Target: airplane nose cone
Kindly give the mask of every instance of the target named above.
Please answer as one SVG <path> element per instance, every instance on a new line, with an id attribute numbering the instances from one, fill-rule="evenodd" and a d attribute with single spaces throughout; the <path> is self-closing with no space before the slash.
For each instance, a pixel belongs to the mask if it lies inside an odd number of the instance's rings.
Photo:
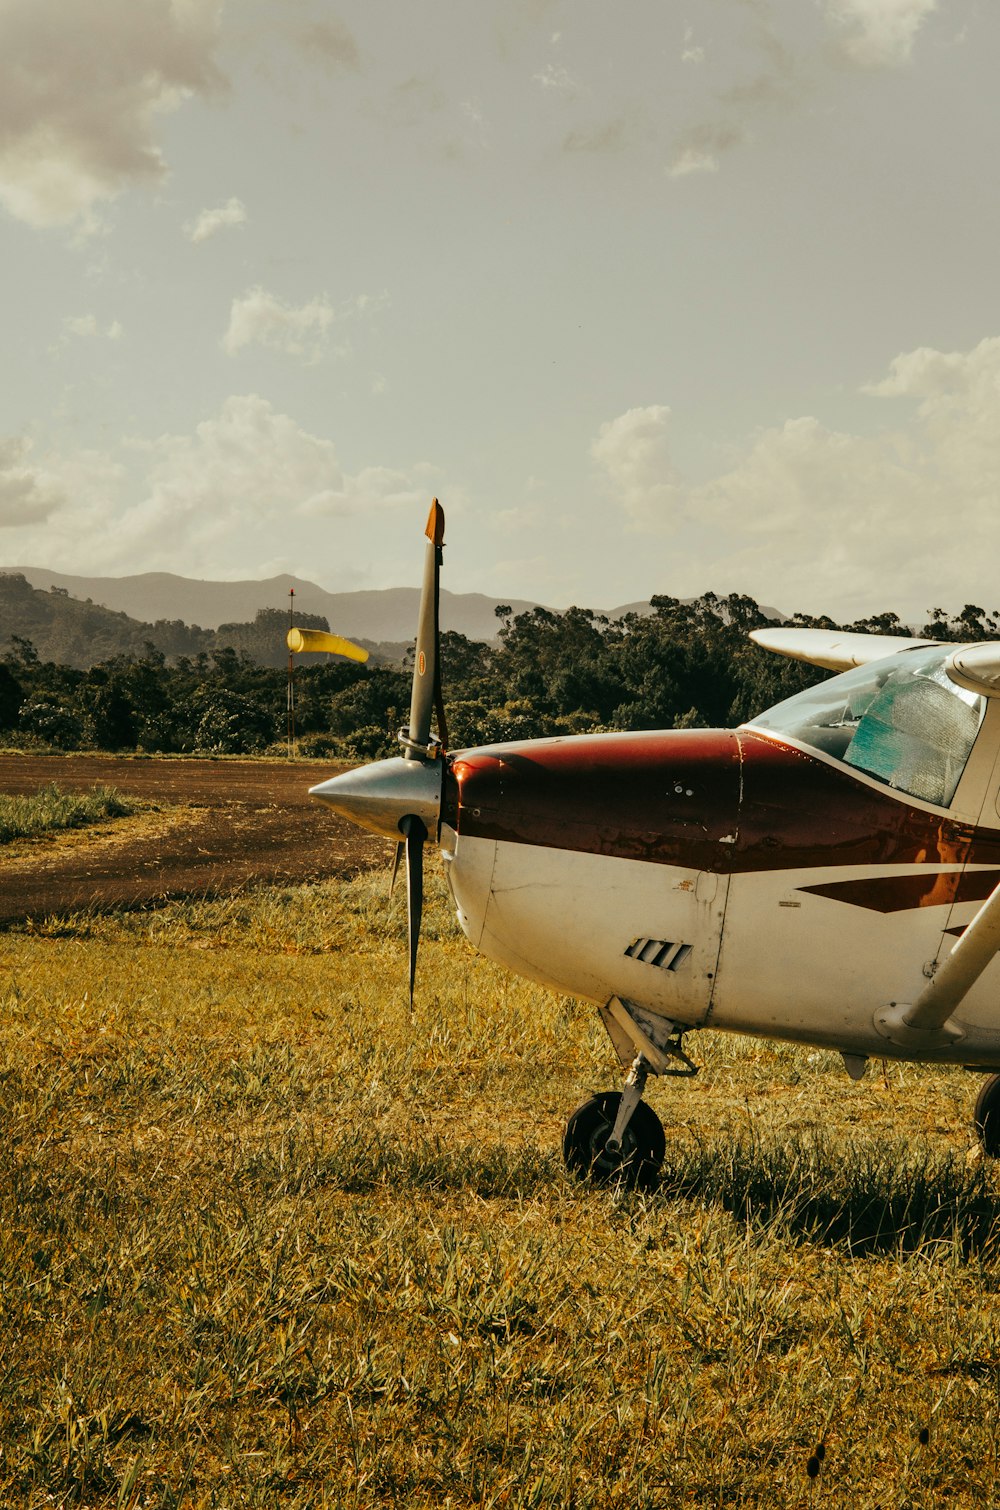
<path id="1" fill-rule="evenodd" d="M 431 836 L 436 834 L 439 821 L 443 774 L 443 760 L 423 761 L 396 757 L 372 764 L 334 777 L 310 789 L 310 794 L 349 820 L 384 837 L 397 841 L 401 838 L 400 820 L 409 815 L 416 815 L 422 820 Z"/>

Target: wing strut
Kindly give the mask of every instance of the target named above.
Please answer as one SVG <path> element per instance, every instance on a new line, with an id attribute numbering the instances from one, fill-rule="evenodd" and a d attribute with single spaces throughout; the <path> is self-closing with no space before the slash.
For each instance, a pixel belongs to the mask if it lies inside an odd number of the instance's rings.
<path id="1" fill-rule="evenodd" d="M 892 1003 L 875 1013 L 875 1026 L 882 1036 L 898 1046 L 908 1048 L 942 1046 L 965 1037 L 965 1030 L 950 1020 L 955 1010 L 1000 950 L 1000 884 L 990 895 L 914 1004 Z"/>

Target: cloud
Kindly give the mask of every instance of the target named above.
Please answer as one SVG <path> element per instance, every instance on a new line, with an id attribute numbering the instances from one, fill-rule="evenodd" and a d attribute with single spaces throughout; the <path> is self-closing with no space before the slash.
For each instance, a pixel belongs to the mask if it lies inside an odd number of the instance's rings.
<path id="1" fill-rule="evenodd" d="M 628 411 L 602 426 L 591 448 L 591 455 L 607 476 L 612 490 L 633 523 L 652 528 L 670 527 L 682 499 L 671 457 L 669 441 L 670 410 L 666 406 L 654 405 Z"/>
<path id="2" fill-rule="evenodd" d="M 667 170 L 670 177 L 677 178 L 699 173 L 718 171 L 720 156 L 744 141 L 744 133 L 741 128 L 723 123 L 715 124 L 705 124 L 692 128 L 682 136 L 676 144 L 673 156 Z"/>
<path id="3" fill-rule="evenodd" d="M 3 0 L 3 46 L 0 50 L 0 203 L 12 216 L 38 228 L 84 221 L 95 205 L 136 184 L 157 184 L 168 170 L 154 135 L 156 115 L 175 108 L 190 94 L 212 95 L 224 87 L 224 79 L 212 58 L 224 0 L 45 0 Z"/>
<path id="4" fill-rule="evenodd" d="M 243 203 L 238 197 L 230 197 L 226 203 L 215 208 L 202 210 L 194 220 L 185 224 L 184 231 L 192 243 L 200 243 L 223 229 L 242 226 L 247 220 L 247 212 Z"/>
<path id="5" fill-rule="evenodd" d="M 212 556 L 215 570 L 225 569 L 226 550 L 231 547 L 245 553 L 245 537 L 258 534 L 271 552 L 276 538 L 341 518 L 420 502 L 426 495 L 426 483 L 419 477 L 381 466 L 369 466 L 352 475 L 343 471 L 334 442 L 312 434 L 257 394 L 228 397 L 217 416 L 199 423 L 192 435 L 166 435 L 146 447 L 151 459 L 142 502 L 125 512 L 117 531 L 117 544 L 133 559 L 173 560 L 182 570 Z"/>
<path id="6" fill-rule="evenodd" d="M 971 389 L 991 382 L 994 376 L 996 337 L 984 341 L 970 353 L 955 352 L 945 353 L 925 347 L 898 356 L 891 362 L 888 376 L 877 382 L 864 385 L 862 391 L 876 397 L 908 397 L 923 399 L 923 413 L 931 413 L 937 404 L 949 397 L 952 401 L 960 394 L 963 403 L 968 402 Z"/>
<path id="7" fill-rule="evenodd" d="M 810 86 L 804 61 L 786 46 L 776 32 L 768 6 L 751 0 L 747 7 L 752 14 L 752 42 L 760 61 L 755 72 L 718 93 L 716 99 L 719 110 L 690 127 L 677 138 L 667 169 L 669 176 L 676 178 L 719 171 L 723 156 L 750 139 L 758 123 L 775 114 L 785 114 L 797 107 Z M 683 61 L 699 63 L 703 60 L 702 48 L 683 53 Z"/>
<path id="8" fill-rule="evenodd" d="M 917 34 L 929 16 L 938 9 L 937 0 L 825 0 L 825 11 L 828 21 L 839 33 L 842 52 L 855 64 L 867 68 L 890 68 L 904 66 L 910 59 Z"/>
<path id="9" fill-rule="evenodd" d="M 153 460 L 145 482 L 149 492 L 143 502 L 125 517 L 124 533 L 154 542 L 182 528 L 188 541 L 204 544 L 218 541 L 234 528 L 251 528 L 264 519 L 276 521 L 289 512 L 336 512 L 346 483 L 332 442 L 307 433 L 289 416 L 276 411 L 267 400 L 252 394 L 227 398 L 217 418 L 202 421 L 191 436 L 164 435 L 147 448 Z"/>
<path id="10" fill-rule="evenodd" d="M 29 459 L 33 444 L 27 437 L 19 436 L 0 440 L 0 527 L 16 527 L 44 520 L 64 502 L 64 495 L 56 480 L 43 469 L 31 465 Z"/>
<path id="11" fill-rule="evenodd" d="M 299 31 L 296 38 L 302 50 L 309 59 L 320 64 L 332 75 L 360 70 L 360 54 L 356 40 L 346 25 L 337 17 L 329 17 L 309 23 Z"/>
<path id="12" fill-rule="evenodd" d="M 254 573 L 280 551 L 303 562 L 332 540 L 335 527 L 342 552 L 349 525 L 366 536 L 372 517 L 404 508 L 425 515 L 429 493 L 428 466 L 419 462 L 405 471 L 376 464 L 348 473 L 332 440 L 311 433 L 258 394 L 229 396 L 216 414 L 197 425 L 193 432 L 125 442 L 117 455 L 88 452 L 46 460 L 45 468 L 30 465 L 28 440 L 0 442 L 0 524 L 27 527 L 17 536 L 20 560 L 40 559 L 55 569 L 107 571 L 166 570 L 223 578 Z"/>
<path id="13" fill-rule="evenodd" d="M 325 294 L 317 296 L 301 306 L 286 305 L 259 285 L 233 300 L 228 327 L 221 343 L 228 354 L 233 355 L 248 346 L 256 344 L 314 361 L 319 360 L 327 346 L 335 316 L 333 308 Z"/>
<path id="14" fill-rule="evenodd" d="M 539 84 L 543 89 L 553 89 L 559 91 L 572 91 L 581 87 L 564 66 L 550 63 L 544 69 L 532 75 L 532 81 Z"/>
<path id="15" fill-rule="evenodd" d="M 693 27 L 687 27 L 684 34 L 684 46 L 681 56 L 681 61 L 685 63 L 699 65 L 704 62 L 706 54 L 705 49 L 694 41 L 695 34 Z"/>
<path id="16" fill-rule="evenodd" d="M 66 338 L 96 339 L 101 337 L 113 341 L 121 339 L 123 332 L 123 327 L 117 319 L 112 321 L 102 329 L 96 314 L 90 313 L 84 315 L 63 318 L 63 333 Z"/>
<path id="17" fill-rule="evenodd" d="M 334 324 L 372 316 L 389 304 L 389 293 L 384 290 L 377 294 L 361 293 L 348 298 L 334 307 L 324 292 L 301 306 L 287 305 L 259 285 L 233 300 L 228 327 L 222 341 L 224 349 L 232 356 L 249 345 L 258 344 L 316 363 L 329 349 L 329 339 Z M 336 355 L 345 355 L 351 350 L 348 343 L 334 349 Z"/>
<path id="18" fill-rule="evenodd" d="M 896 356 L 885 377 L 863 389 L 879 406 L 890 398 L 909 407 L 866 435 L 834 430 L 814 416 L 801 416 L 758 432 L 734 467 L 697 485 L 680 478 L 672 462 L 667 434 L 669 412 L 663 405 L 632 410 L 603 426 L 591 450 L 629 522 L 649 535 L 670 534 L 673 582 L 679 592 L 743 590 L 790 611 L 801 607 L 849 617 L 891 608 L 918 623 L 934 603 L 996 602 L 992 563 L 1000 544 L 1000 336 L 962 353 L 923 348 Z"/>

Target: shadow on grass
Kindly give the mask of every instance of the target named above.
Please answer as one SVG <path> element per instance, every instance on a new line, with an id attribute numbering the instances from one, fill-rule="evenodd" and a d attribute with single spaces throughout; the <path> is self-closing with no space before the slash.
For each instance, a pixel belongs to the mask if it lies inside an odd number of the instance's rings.
<path id="1" fill-rule="evenodd" d="M 657 1191 L 644 1197 L 621 1193 L 618 1199 L 652 1202 L 687 1200 L 724 1209 L 742 1223 L 799 1241 L 842 1247 L 857 1255 L 914 1251 L 943 1245 L 964 1259 L 1000 1259 L 1000 1194 L 991 1165 L 921 1145 L 834 1141 L 812 1136 L 770 1143 L 758 1139 L 732 1138 L 669 1149 Z M 499 1143 L 445 1144 L 438 1140 L 381 1138 L 369 1132 L 344 1136 L 320 1149 L 291 1139 L 253 1154 L 241 1166 L 238 1178 L 300 1195 L 320 1186 L 357 1194 L 388 1188 L 424 1193 L 465 1191 L 487 1199 L 531 1199 L 565 1190 L 567 1177 L 557 1152 L 528 1144 L 512 1148 Z"/>
<path id="2" fill-rule="evenodd" d="M 331 1187 L 354 1195 L 388 1189 L 418 1193 L 465 1192 L 484 1198 L 523 1198 L 554 1190 L 562 1183 L 562 1163 L 555 1153 L 529 1144 L 512 1147 L 503 1144 L 447 1145 L 436 1139 L 382 1137 L 365 1131 L 341 1135 L 335 1143 L 319 1148 L 307 1141 L 286 1136 L 279 1145 L 252 1153 L 242 1165 L 238 1175 L 271 1191 L 279 1188 L 293 1195 L 308 1194 L 311 1189 Z"/>
<path id="3" fill-rule="evenodd" d="M 722 1207 L 742 1222 L 774 1230 L 797 1240 L 842 1247 L 857 1255 L 908 1252 L 944 1245 L 966 1260 L 1000 1258 L 1000 1193 L 989 1161 L 970 1162 L 963 1154 L 936 1152 L 925 1144 L 848 1142 L 812 1136 L 771 1143 L 749 1138 L 729 1139 L 668 1152 L 656 1198 L 689 1199 Z"/>

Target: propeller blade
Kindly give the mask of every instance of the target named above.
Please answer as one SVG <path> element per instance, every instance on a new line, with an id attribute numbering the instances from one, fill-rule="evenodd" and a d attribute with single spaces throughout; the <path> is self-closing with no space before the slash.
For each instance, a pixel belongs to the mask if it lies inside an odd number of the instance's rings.
<path id="1" fill-rule="evenodd" d="M 428 540 L 419 613 L 408 737 L 405 752 L 407 759 L 426 759 L 429 752 L 431 720 L 436 701 L 438 705 L 439 737 L 444 744 L 443 711 L 440 705 L 439 658 L 439 579 L 444 539 L 445 517 L 438 500 L 433 499 L 425 533 Z"/>
<path id="2" fill-rule="evenodd" d="M 358 645 L 342 637 L 318 630 L 302 629 L 294 627 L 287 632 L 286 641 L 288 649 L 294 653 L 309 652 L 321 652 L 337 654 L 362 663 L 368 660 L 369 652 Z"/>
<path id="3" fill-rule="evenodd" d="M 401 857 L 405 849 L 405 841 L 399 841 L 395 846 L 392 865 L 389 888 L 389 897 L 391 901 L 393 893 L 400 862 Z"/>
<path id="4" fill-rule="evenodd" d="M 408 815 L 400 821 L 400 827 L 405 836 L 409 962 L 409 1000 L 412 1013 L 416 962 L 422 913 L 423 893 L 423 848 L 427 835 L 426 827 L 420 818 L 414 815 Z"/>

